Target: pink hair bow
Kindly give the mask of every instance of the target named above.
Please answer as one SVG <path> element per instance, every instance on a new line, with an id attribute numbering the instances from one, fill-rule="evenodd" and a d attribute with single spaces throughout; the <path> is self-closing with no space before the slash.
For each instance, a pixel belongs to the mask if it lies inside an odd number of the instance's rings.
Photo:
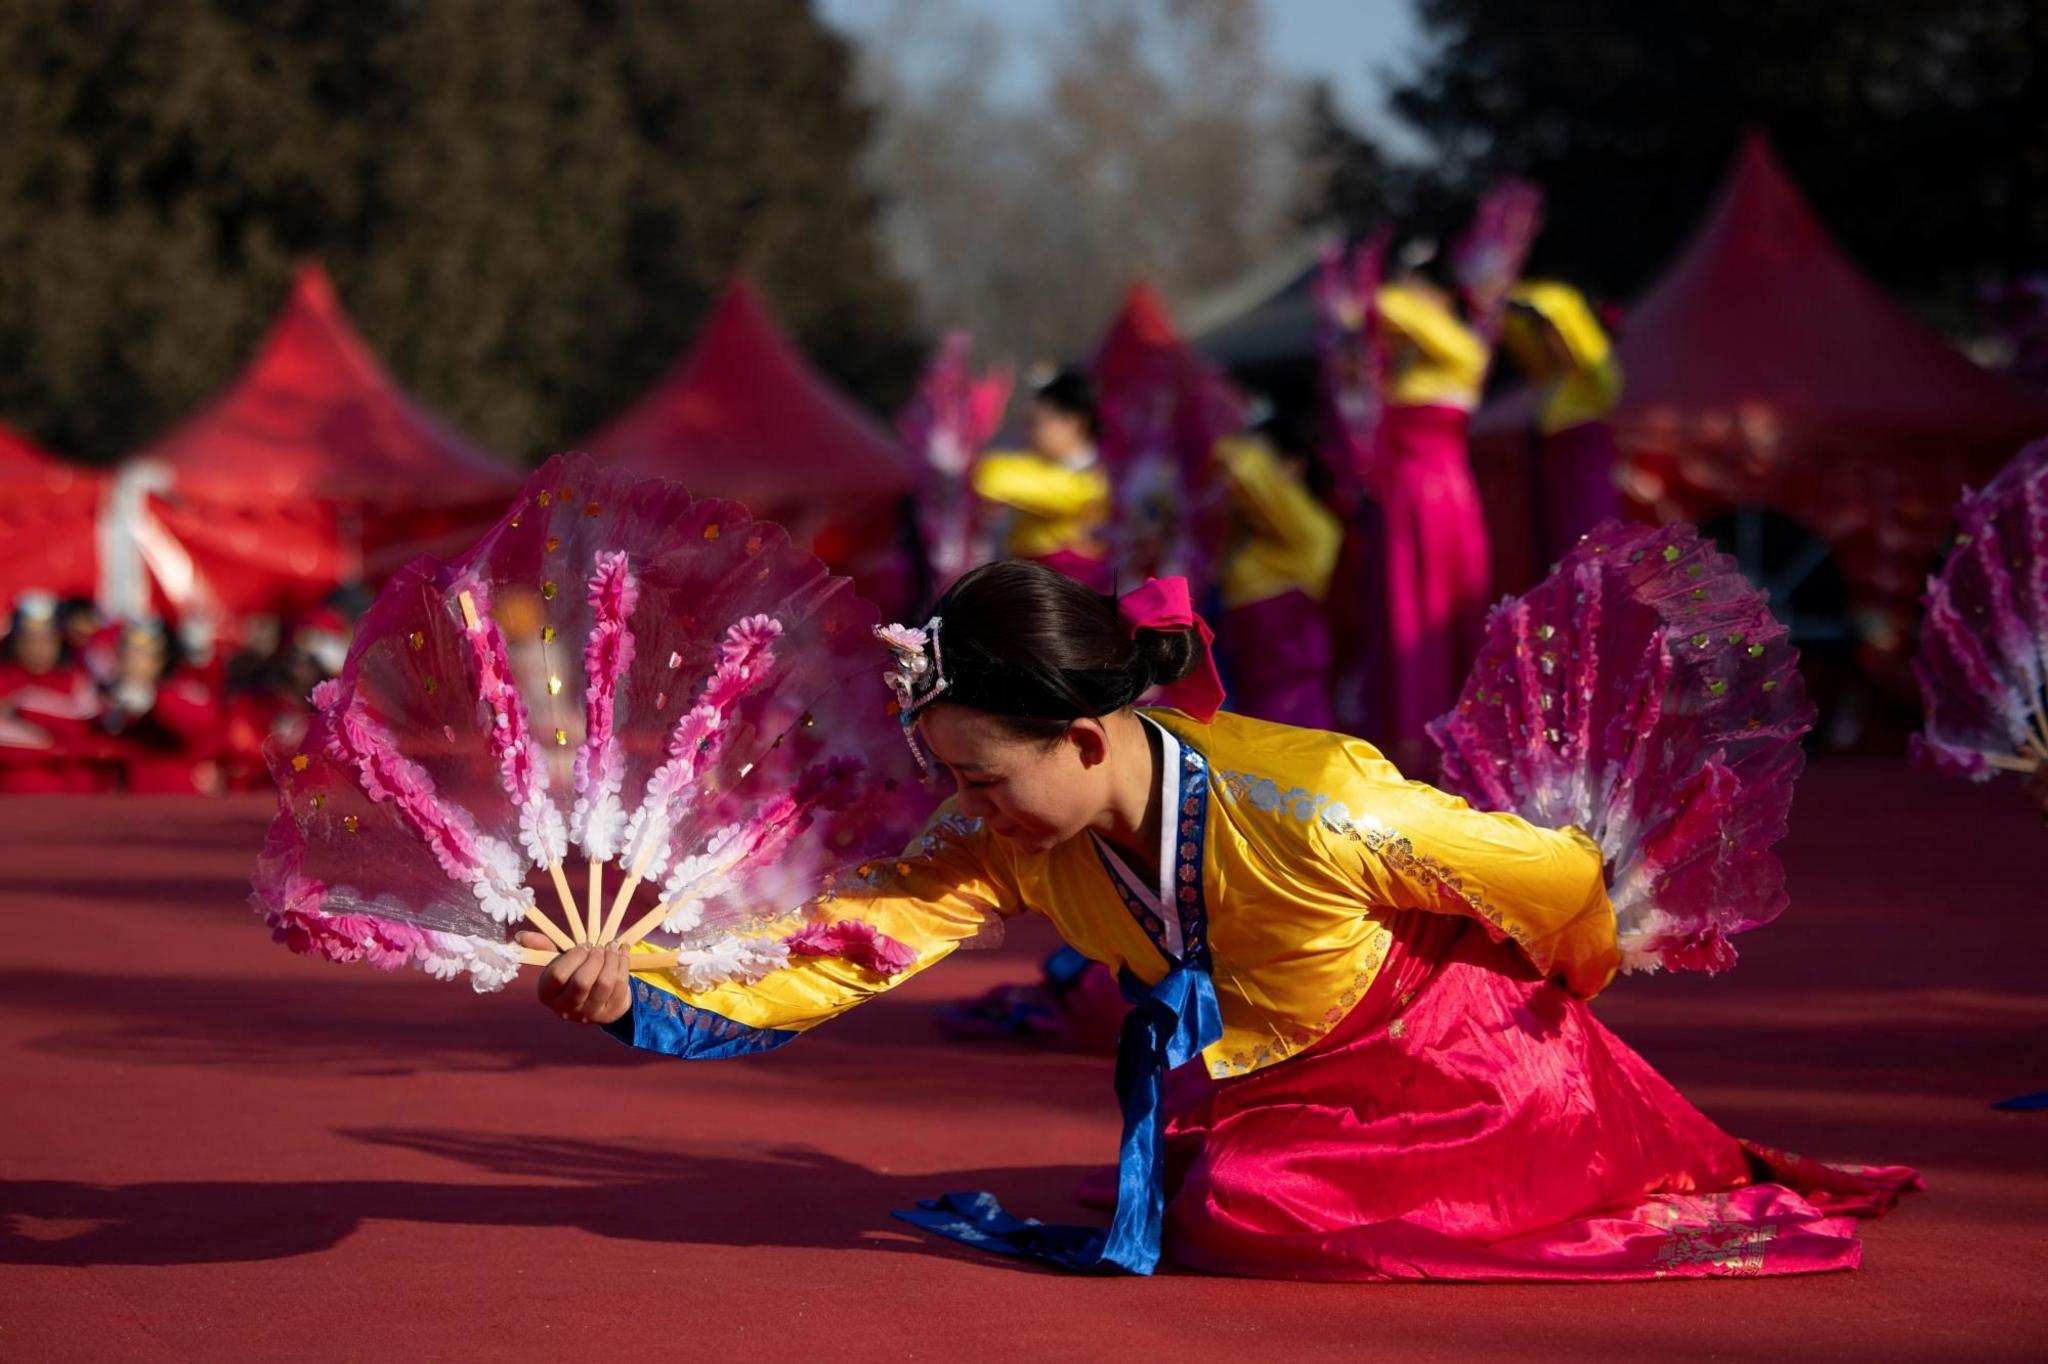
<path id="1" fill-rule="evenodd" d="M 1185 678 L 1160 688 L 1160 701 L 1206 724 L 1213 718 L 1225 701 L 1225 691 L 1216 668 L 1213 653 L 1214 635 L 1208 623 L 1193 609 L 1190 588 L 1185 577 L 1153 578 L 1119 599 L 1119 607 L 1132 636 L 1145 629 L 1194 629 L 1201 643 L 1201 654 L 1192 671 Z"/>

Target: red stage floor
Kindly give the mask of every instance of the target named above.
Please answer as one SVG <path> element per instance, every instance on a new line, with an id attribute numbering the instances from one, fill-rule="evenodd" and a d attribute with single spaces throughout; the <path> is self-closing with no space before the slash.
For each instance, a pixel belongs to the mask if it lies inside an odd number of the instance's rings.
<path id="1" fill-rule="evenodd" d="M 1725 979 L 1631 979 L 1606 998 L 1603 1016 L 1732 1131 L 1820 1157 L 1920 1165 L 1931 1189 L 1870 1229 L 1864 1270 L 1826 1278 L 1582 1287 L 1292 1285 L 1168 1275 L 1147 1281 L 1072 1279 L 992 1261 L 909 1232 L 887 1214 L 919 1194 L 987 1187 L 1016 1209 L 1068 1219 L 1076 1176 L 1112 1155 L 1117 1124 L 1104 1061 L 943 1043 L 930 1023 L 931 1002 L 1023 972 L 1048 940 L 1021 932 L 1001 954 L 964 957 L 779 1055 L 690 1066 L 641 1056 L 543 1015 L 522 989 L 480 1000 L 461 987 L 296 959 L 273 945 L 242 903 L 265 803 L 94 799 L 0 800 L 7 941 L 0 959 L 0 1231 L 0 1360 L 782 1359 L 1393 1360 L 2048 1359 L 2048 1116 L 1997 1113 L 1989 1100 L 2048 1085 L 2048 839 L 2009 785 L 1985 791 L 1879 766 L 1833 765 L 1810 774 L 1788 844 L 1795 904 L 1783 922 L 1749 937 L 1742 966 Z"/>

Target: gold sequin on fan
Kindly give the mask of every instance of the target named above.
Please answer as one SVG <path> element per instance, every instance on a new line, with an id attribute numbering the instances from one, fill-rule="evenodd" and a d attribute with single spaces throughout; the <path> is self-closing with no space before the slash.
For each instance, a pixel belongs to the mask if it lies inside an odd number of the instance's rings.
<path id="1" fill-rule="evenodd" d="M 310 798 L 310 803 L 313 809 L 318 810 L 323 808 L 326 803 L 326 796 L 322 793 L 314 793 Z"/>
<path id="2" fill-rule="evenodd" d="M 310 760 L 306 754 L 297 754 L 291 758 L 291 768 L 296 772 L 303 772 L 307 770 Z"/>
<path id="3" fill-rule="evenodd" d="M 559 727 L 554 730 L 555 743 L 559 746 L 567 746 L 568 742 L 568 736 L 565 729 Z"/>
<path id="4" fill-rule="evenodd" d="M 592 501 L 585 504 L 584 510 L 584 515 L 588 518 L 595 518 L 600 515 L 601 508 L 599 503 Z"/>
<path id="5" fill-rule="evenodd" d="M 536 500 L 538 505 L 544 508 L 550 506 L 552 501 L 552 495 L 550 492 L 543 490 L 537 496 Z"/>
<path id="6" fill-rule="evenodd" d="M 423 650 L 426 642 L 424 632 L 419 630 L 413 630 L 407 637 L 408 644 L 413 651 L 418 652 Z"/>
<path id="7" fill-rule="evenodd" d="M 557 584 L 551 580 L 545 580 L 542 585 L 542 595 L 545 600 L 551 601 L 557 598 L 558 592 Z"/>
<path id="8" fill-rule="evenodd" d="M 438 679 L 431 675 L 424 678 L 424 686 L 427 693 L 431 695 L 438 691 Z"/>
<path id="9" fill-rule="evenodd" d="M 352 834 L 358 832 L 360 825 L 359 817 L 353 814 L 344 816 L 343 825 L 346 831 Z"/>
<path id="10" fill-rule="evenodd" d="M 715 522 L 707 525 L 703 532 L 703 538 L 707 541 L 714 541 L 719 538 L 720 528 Z"/>
<path id="11" fill-rule="evenodd" d="M 551 553 L 557 551 L 560 546 L 560 537 L 551 535 L 544 540 L 544 547 L 545 551 Z"/>
<path id="12" fill-rule="evenodd" d="M 559 695 L 564 685 L 560 676 L 549 676 L 547 683 L 547 690 L 550 695 Z"/>
<path id="13" fill-rule="evenodd" d="M 557 630 L 551 625 L 543 627 L 541 633 L 541 639 L 543 643 L 553 642 L 557 635 Z"/>

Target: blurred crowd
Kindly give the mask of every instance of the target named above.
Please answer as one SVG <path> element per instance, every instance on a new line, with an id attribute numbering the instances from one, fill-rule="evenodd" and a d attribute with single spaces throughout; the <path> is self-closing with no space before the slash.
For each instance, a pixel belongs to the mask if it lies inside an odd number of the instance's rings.
<path id="1" fill-rule="evenodd" d="M 257 615 L 237 622 L 235 638 L 223 638 L 206 618 L 190 617 L 173 628 L 159 619 L 109 620 L 89 598 L 60 599 L 42 592 L 24 592 L 11 603 L 4 639 L 0 639 L 0 793 L 76 793 L 119 790 L 164 794 L 207 794 L 268 787 L 262 749 L 271 735 L 300 725 L 313 687 L 341 669 L 360 599 L 343 592 L 295 622 Z"/>

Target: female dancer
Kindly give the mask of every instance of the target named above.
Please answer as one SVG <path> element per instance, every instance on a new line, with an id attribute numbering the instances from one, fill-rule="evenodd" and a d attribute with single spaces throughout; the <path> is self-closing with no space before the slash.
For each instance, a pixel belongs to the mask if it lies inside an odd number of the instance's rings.
<path id="1" fill-rule="evenodd" d="M 1418 240 L 1397 255 L 1398 273 L 1375 294 L 1376 313 L 1388 357 L 1388 375 L 1370 492 L 1379 504 L 1384 543 L 1383 602 L 1374 603 L 1388 624 L 1385 735 L 1396 756 L 1410 768 L 1427 761 L 1423 726 L 1449 708 L 1478 649 L 1491 573 L 1489 540 L 1468 454 L 1467 430 L 1488 366 L 1487 347 L 1461 319 L 1443 280 L 1433 244 Z"/>
<path id="2" fill-rule="evenodd" d="M 1909 1169 L 1844 1170 L 1743 1145 L 1713 1125 L 1596 1020 L 1583 1001 L 1606 986 L 1621 960 L 1598 847 L 1585 835 L 1486 812 L 1402 776 L 1368 743 L 1226 715 L 1183 584 L 1152 582 L 1119 604 L 1042 567 L 1006 561 L 964 575 L 924 631 L 883 631 L 899 658 L 892 685 L 925 745 L 959 782 L 958 806 L 899 861 L 869 867 L 820 912 L 863 920 L 910 948 L 907 968 L 889 977 L 836 958 L 801 958 L 757 983 L 689 993 L 657 973 L 629 974 L 629 953 L 577 947 L 542 972 L 541 1002 L 566 1019 L 600 1024 L 631 1045 L 682 1057 L 734 1056 L 771 1049 L 928 966 L 1007 915 L 1041 912 L 1083 953 L 1118 970 L 1135 1004 L 1121 1035 L 1116 1084 L 1126 1120 L 1111 1227 L 1049 1227 L 1008 1216 L 988 1194 L 951 1194 L 900 1216 L 977 1246 L 1070 1267 L 1150 1272 L 1159 1260 L 1220 1273 L 1307 1279 L 1605 1280 L 1830 1270 L 1856 1265 L 1860 1248 L 1847 1214 L 1877 1213 L 1917 1181 Z M 1161 683 L 1182 709 L 1134 709 L 1133 702 Z"/>
<path id="3" fill-rule="evenodd" d="M 1029 452 L 989 452 L 976 463 L 971 478 L 974 494 L 1004 514 L 1004 554 L 1040 562 L 1089 585 L 1106 586 L 1109 576 L 1106 530 L 1111 501 L 1110 479 L 1097 451 L 1098 417 L 1093 389 L 1084 375 L 1073 370 L 1061 372 L 1036 390 L 1030 407 Z"/>
<path id="4" fill-rule="evenodd" d="M 1226 477 L 1232 506 L 1232 539 L 1223 564 L 1219 646 L 1230 672 L 1234 711 L 1251 717 L 1316 729 L 1333 729 L 1330 625 L 1323 605 L 1342 545 L 1343 525 L 1311 486 L 1319 461 L 1311 443 L 1282 418 L 1266 420 L 1252 438 L 1227 438 L 1217 443 L 1215 458 Z"/>
<path id="5" fill-rule="evenodd" d="M 1552 281 L 1524 281 L 1510 290 L 1501 341 L 1539 391 L 1532 435 L 1542 564 L 1558 561 L 1581 534 L 1621 513 L 1617 446 L 1606 418 L 1620 400 L 1623 378 L 1610 341 L 1581 293 L 1570 286 Z"/>

